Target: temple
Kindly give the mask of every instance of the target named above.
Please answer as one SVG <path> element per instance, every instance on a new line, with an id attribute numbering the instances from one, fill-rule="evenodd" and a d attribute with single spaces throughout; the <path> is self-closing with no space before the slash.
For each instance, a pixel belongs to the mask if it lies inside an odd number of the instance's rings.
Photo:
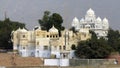
<path id="1" fill-rule="evenodd" d="M 109 19 L 105 18 L 103 20 L 99 17 L 96 17 L 95 12 L 90 8 L 86 13 L 85 18 L 83 18 L 79 21 L 76 16 L 75 19 L 74 17 L 72 24 L 71 24 L 73 28 L 74 26 L 75 30 L 79 31 L 81 29 L 85 28 L 89 28 L 90 30 L 95 32 L 98 38 L 98 39 L 102 37 L 108 39 L 105 37 L 107 37 L 109 26 L 108 20 Z"/>
<path id="2" fill-rule="evenodd" d="M 50 58 L 52 57 L 57 58 L 72 58 L 74 57 L 74 53 L 71 47 L 74 45 L 78 46 L 77 45 L 77 44 L 79 41 L 86 40 L 91 38 L 91 34 L 89 33 L 89 29 L 85 28 L 86 29 L 81 29 L 77 32 L 74 33 L 72 30 L 68 30 L 66 29 L 62 31 L 61 32 L 61 36 L 59 36 L 58 28 L 57 30 L 53 25 L 49 31 L 43 30 L 42 31 L 40 26 L 35 29 L 33 30 L 27 30 L 24 28 L 20 28 L 14 31 L 12 31 L 12 39 L 11 37 L 13 44 L 13 50 L 17 52 L 20 56 L 25 57 L 33 56 L 33 57 Z"/>

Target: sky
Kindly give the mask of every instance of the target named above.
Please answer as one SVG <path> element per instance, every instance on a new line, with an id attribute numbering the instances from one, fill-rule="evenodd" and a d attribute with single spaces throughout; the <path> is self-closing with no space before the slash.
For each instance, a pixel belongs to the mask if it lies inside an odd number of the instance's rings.
<path id="1" fill-rule="evenodd" d="M 70 28 L 71 26 L 72 21 L 74 17 L 76 17 L 80 20 L 82 18 L 86 15 L 86 11 L 90 8 L 92 8 L 95 12 L 97 18 L 98 16 L 102 18 L 102 20 L 105 16 L 109 21 L 110 27 L 114 29 L 119 30 L 120 28 L 120 23 L 119 25 L 120 19 L 120 6 L 119 8 L 120 4 L 119 5 L 120 1 L 120 0 L 0 0 L 0 20 L 4 20 L 5 18 L 5 12 L 7 16 L 8 17 L 13 21 L 17 21 L 25 23 L 27 28 L 31 30 L 32 29 L 36 26 L 39 26 L 38 21 L 38 19 L 41 19 L 44 13 L 44 11 L 48 10 L 49 11 L 52 13 L 58 13 L 62 16 L 64 21 L 63 22 L 63 26 L 67 27 L 65 28 Z"/>

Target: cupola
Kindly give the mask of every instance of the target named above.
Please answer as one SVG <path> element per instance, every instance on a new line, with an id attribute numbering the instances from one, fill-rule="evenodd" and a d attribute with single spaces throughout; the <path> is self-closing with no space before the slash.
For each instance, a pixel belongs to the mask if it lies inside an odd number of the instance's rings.
<path id="1" fill-rule="evenodd" d="M 103 21 L 104 23 L 108 23 L 108 19 L 106 18 L 104 18 Z"/>
<path id="2" fill-rule="evenodd" d="M 54 26 L 54 24 L 50 30 L 49 28 L 49 32 L 54 33 L 58 33 L 58 28 L 57 30 Z"/>
<path id="3" fill-rule="evenodd" d="M 99 17 L 95 20 L 99 23 L 102 21 L 100 17 Z"/>
<path id="4" fill-rule="evenodd" d="M 73 20 L 72 25 L 74 27 L 78 25 L 79 25 L 79 21 L 77 17 L 76 16 Z"/>

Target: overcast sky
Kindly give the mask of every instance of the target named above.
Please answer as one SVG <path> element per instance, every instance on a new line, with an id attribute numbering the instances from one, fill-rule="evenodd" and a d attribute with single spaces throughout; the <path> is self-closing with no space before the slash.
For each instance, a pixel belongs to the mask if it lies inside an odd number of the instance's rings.
<path id="1" fill-rule="evenodd" d="M 7 15 L 7 18 L 8 16 L 11 20 L 16 21 L 22 22 L 25 23 L 28 29 L 32 29 L 33 27 L 37 25 L 38 27 L 38 19 L 42 18 L 43 14 L 45 10 L 48 10 L 53 13 L 55 12 L 60 14 L 63 18 L 64 19 L 63 26 L 67 27 L 65 28 L 69 28 L 71 27 L 71 23 L 74 17 L 76 16 L 79 20 L 83 17 L 85 16 L 86 12 L 89 8 L 92 8 L 94 10 L 97 17 L 99 16 L 103 19 L 104 17 L 108 18 L 109 22 L 111 28 L 120 30 L 120 23 L 119 25 L 120 19 L 120 0 L 0 0 L 0 20 L 4 20 L 5 16 L 4 15 L 6 11 Z"/>

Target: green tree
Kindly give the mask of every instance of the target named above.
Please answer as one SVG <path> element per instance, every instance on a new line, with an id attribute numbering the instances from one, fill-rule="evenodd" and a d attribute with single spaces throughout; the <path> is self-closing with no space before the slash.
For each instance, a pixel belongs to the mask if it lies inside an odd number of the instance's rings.
<path id="1" fill-rule="evenodd" d="M 62 30 L 64 30 L 64 27 L 62 26 L 63 20 L 61 15 L 57 13 L 50 14 L 50 12 L 49 11 L 45 11 L 42 19 L 39 19 L 39 23 L 41 26 L 42 30 L 47 30 L 47 31 L 54 25 L 59 31 L 60 32 Z"/>
<path id="2" fill-rule="evenodd" d="M 7 49 L 12 49 L 13 46 L 12 45 L 11 38 L 11 34 L 12 30 L 15 30 L 20 27 L 23 28 L 21 27 L 25 27 L 25 24 L 17 22 L 12 21 L 8 18 L 3 21 L 0 21 L 0 48 Z"/>
<path id="3" fill-rule="evenodd" d="M 45 11 L 44 14 L 43 18 L 38 20 L 42 30 L 49 30 L 51 26 L 49 21 L 50 17 L 50 12 L 49 11 Z"/>
<path id="4" fill-rule="evenodd" d="M 71 27 L 69 30 L 73 31 L 73 33 L 76 33 L 77 31 L 76 32 L 75 27 Z"/>
<path id="5" fill-rule="evenodd" d="M 120 34 L 118 30 L 116 30 L 110 29 L 108 32 L 108 44 L 112 47 L 114 51 L 116 51 L 120 52 Z"/>
<path id="6" fill-rule="evenodd" d="M 99 59 L 97 58 L 101 59 L 99 58 L 104 58 L 108 56 L 111 52 L 111 47 L 108 45 L 107 40 L 106 40 L 103 38 L 97 39 L 96 35 L 95 34 L 94 32 L 92 35 L 92 38 L 89 40 L 85 41 L 81 41 L 79 42 L 75 52 L 75 55 L 79 58 L 92 59 L 97 59 L 95 58 Z"/>

